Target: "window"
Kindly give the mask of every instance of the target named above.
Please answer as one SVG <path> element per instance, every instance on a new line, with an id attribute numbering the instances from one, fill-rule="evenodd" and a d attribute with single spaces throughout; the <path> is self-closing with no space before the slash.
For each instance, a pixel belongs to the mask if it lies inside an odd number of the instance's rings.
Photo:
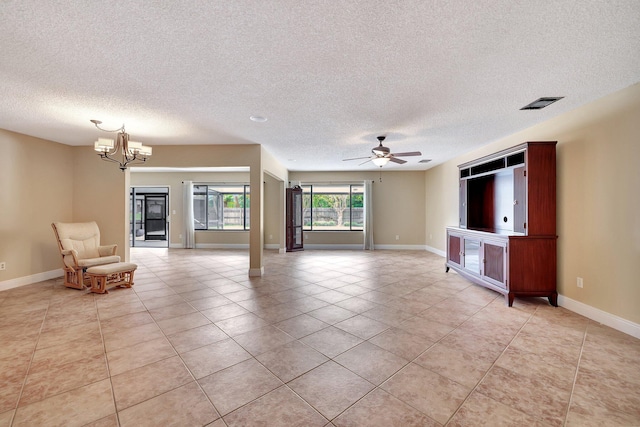
<path id="1" fill-rule="evenodd" d="M 250 226 L 250 192 L 249 185 L 240 184 L 234 185 L 220 185 L 211 184 L 207 185 L 194 185 L 194 230 L 249 230 Z"/>
<path id="2" fill-rule="evenodd" d="M 346 231 L 363 230 L 364 214 L 363 200 L 364 196 L 364 187 L 361 185 L 339 184 L 324 185 L 314 184 L 312 185 L 303 185 L 303 229 L 311 231 Z"/>

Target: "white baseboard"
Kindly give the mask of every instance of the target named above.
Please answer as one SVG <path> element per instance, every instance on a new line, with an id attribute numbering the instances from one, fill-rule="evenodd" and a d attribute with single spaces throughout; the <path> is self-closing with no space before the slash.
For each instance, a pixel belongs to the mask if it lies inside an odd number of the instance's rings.
<path id="1" fill-rule="evenodd" d="M 363 250 L 363 244 L 310 244 L 304 243 L 304 248 L 312 250 Z"/>
<path id="2" fill-rule="evenodd" d="M 425 250 L 444 257 L 446 253 L 430 246 L 422 245 L 375 245 L 374 249 L 385 250 Z M 363 250 L 363 244 L 308 244 L 304 243 L 304 248 L 312 250 Z M 196 249 L 249 249 L 249 244 L 234 244 L 202 243 L 196 245 Z M 280 244 L 265 244 L 263 249 L 279 249 L 281 254 L 287 251 L 280 248 Z M 179 243 L 172 243 L 169 247 L 180 249 L 184 247 Z"/>
<path id="3" fill-rule="evenodd" d="M 62 277 L 64 273 L 62 269 L 58 269 L 31 275 L 17 278 L 0 282 L 0 291 L 11 289 L 43 281 L 57 278 Z"/>
<path id="4" fill-rule="evenodd" d="M 440 256 L 444 258 L 446 257 L 446 252 L 429 246 L 425 246 L 425 250 L 429 252 L 433 253 Z"/>
<path id="5" fill-rule="evenodd" d="M 374 245 L 374 249 L 385 250 L 419 250 L 423 251 L 427 249 L 425 245 Z"/>
<path id="6" fill-rule="evenodd" d="M 214 243 L 202 243 L 200 244 L 196 244 L 196 249 L 249 249 L 249 244 L 226 244 L 220 243 L 222 244 Z"/>
<path id="7" fill-rule="evenodd" d="M 640 338 L 640 324 L 632 322 L 583 303 L 571 299 L 562 295 L 558 295 L 558 305 L 578 314 L 622 332 L 637 338 Z"/>
<path id="8" fill-rule="evenodd" d="M 263 267 L 257 268 L 250 268 L 249 271 L 249 277 L 260 277 L 264 275 L 264 265 Z"/>
<path id="9" fill-rule="evenodd" d="M 364 244 L 311 244 L 305 243 L 303 248 L 313 250 L 364 250 Z M 444 257 L 445 253 L 441 251 L 436 253 L 437 249 L 422 245 L 374 245 L 374 249 L 381 250 L 414 250 L 423 251 L 432 249 L 433 252 Z"/>

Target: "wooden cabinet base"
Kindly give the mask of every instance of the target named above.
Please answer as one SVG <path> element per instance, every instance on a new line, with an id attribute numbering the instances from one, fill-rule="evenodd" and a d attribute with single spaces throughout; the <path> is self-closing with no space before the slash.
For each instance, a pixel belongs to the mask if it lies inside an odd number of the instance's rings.
<path id="1" fill-rule="evenodd" d="M 451 268 L 460 275 L 470 281 L 476 284 L 492 290 L 504 295 L 505 299 L 505 304 L 512 308 L 515 297 L 547 297 L 551 306 L 558 307 L 557 300 L 558 295 L 556 291 L 526 292 L 516 292 L 503 289 L 486 282 L 475 276 L 467 273 L 463 269 L 445 264 L 447 273 Z"/>
<path id="2" fill-rule="evenodd" d="M 503 294 L 507 305 L 511 307 L 515 297 L 547 297 L 551 305 L 557 306 L 556 275 L 556 236 L 530 237 L 506 234 L 499 235 L 487 232 L 449 227 L 447 231 L 447 241 L 449 245 L 447 253 L 446 270 L 452 269 L 471 282 Z M 470 248 L 475 249 L 471 253 Z"/>

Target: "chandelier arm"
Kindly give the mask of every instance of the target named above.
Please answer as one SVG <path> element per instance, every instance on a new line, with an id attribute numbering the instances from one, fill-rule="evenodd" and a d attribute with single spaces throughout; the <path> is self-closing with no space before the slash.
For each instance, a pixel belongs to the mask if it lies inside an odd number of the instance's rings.
<path id="1" fill-rule="evenodd" d="M 92 119 L 93 120 L 90 120 L 95 126 L 98 129 L 105 132 L 113 133 L 120 132 L 124 133 L 125 131 L 125 125 L 123 124 L 120 128 L 113 130 L 111 130 L 105 129 L 99 126 L 102 122 L 101 121 Z"/>
<path id="2" fill-rule="evenodd" d="M 109 156 L 108 154 L 104 153 L 98 153 L 101 158 L 101 159 L 112 162 L 117 163 L 122 166 L 122 162 Z"/>
<path id="3" fill-rule="evenodd" d="M 123 131 L 123 132 L 118 133 L 118 146 L 122 148 L 121 152 L 123 157 L 126 161 L 124 163 L 125 167 L 127 163 L 135 159 L 135 153 L 131 154 L 129 150 L 129 135 Z"/>

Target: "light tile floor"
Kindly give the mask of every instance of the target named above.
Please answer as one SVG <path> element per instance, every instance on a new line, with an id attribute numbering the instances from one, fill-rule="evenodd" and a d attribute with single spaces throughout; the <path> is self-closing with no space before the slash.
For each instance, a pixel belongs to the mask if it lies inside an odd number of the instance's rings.
<path id="1" fill-rule="evenodd" d="M 640 426 L 640 341 L 561 308 L 553 308 L 543 299 L 516 299 L 513 309 L 505 306 L 503 297 L 444 271 L 443 259 L 421 251 L 308 251 L 284 254 L 265 251 L 265 276 L 249 279 L 247 252 L 241 251 L 158 249 L 132 249 L 132 261 L 139 265 L 133 289 L 114 289 L 105 296 L 65 288 L 60 279 L 0 292 L 0 426 L 190 426 L 483 426 Z"/>

